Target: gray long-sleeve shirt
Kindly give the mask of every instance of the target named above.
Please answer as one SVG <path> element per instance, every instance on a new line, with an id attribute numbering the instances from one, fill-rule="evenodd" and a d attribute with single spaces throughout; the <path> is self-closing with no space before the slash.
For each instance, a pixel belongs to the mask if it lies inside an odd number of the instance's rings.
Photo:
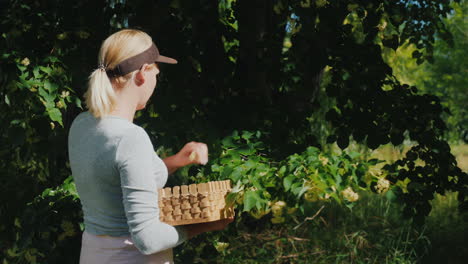
<path id="1" fill-rule="evenodd" d="M 186 231 L 181 227 L 173 227 L 164 223 L 160 222 L 157 189 L 164 187 L 168 176 L 168 171 L 163 161 L 156 155 L 149 137 L 144 129 L 120 117 L 109 116 L 97 119 L 88 112 L 83 112 L 73 121 L 68 138 L 70 164 L 73 176 L 81 202 L 84 215 L 85 230 L 91 234 L 115 236 L 131 236 L 136 247 L 144 254 L 152 254 L 178 245 L 187 239 Z"/>

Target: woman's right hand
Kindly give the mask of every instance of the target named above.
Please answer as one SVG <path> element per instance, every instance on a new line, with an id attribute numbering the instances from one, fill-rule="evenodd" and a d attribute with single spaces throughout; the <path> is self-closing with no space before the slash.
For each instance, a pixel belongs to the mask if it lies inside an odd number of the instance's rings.
<path id="1" fill-rule="evenodd" d="M 202 233 L 213 231 L 219 231 L 225 229 L 230 223 L 234 221 L 234 217 L 230 217 L 230 218 L 223 219 L 211 222 L 188 225 L 185 226 L 189 238 L 191 238 Z"/>
<path id="2" fill-rule="evenodd" d="M 168 170 L 169 174 L 173 173 L 178 169 L 185 166 L 192 164 L 198 164 L 205 165 L 208 161 L 208 148 L 206 144 L 198 142 L 188 142 L 177 154 L 168 157 L 163 160 Z"/>
<path id="3" fill-rule="evenodd" d="M 197 142 L 189 142 L 176 154 L 180 163 L 181 167 L 192 164 L 198 164 L 205 165 L 208 161 L 208 148 L 206 144 L 205 143 Z"/>

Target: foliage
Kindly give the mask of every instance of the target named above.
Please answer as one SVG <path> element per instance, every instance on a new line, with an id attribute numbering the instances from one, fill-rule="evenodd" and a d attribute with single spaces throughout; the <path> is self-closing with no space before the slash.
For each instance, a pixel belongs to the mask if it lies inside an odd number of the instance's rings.
<path id="1" fill-rule="evenodd" d="M 213 160 L 209 169 L 202 169 L 192 180 L 198 182 L 223 179 L 230 179 L 235 187 L 232 192 L 227 198 L 227 202 L 240 206 L 240 212 L 248 212 L 252 217 L 259 219 L 271 212 L 273 217 L 271 221 L 276 224 L 285 222 L 285 217 L 303 217 L 311 214 L 310 204 L 319 200 L 326 201 L 332 200 L 347 207 L 352 208 L 359 197 L 353 190 L 371 191 L 371 187 L 385 179 L 385 175 L 379 175 L 369 172 L 370 166 L 375 165 L 380 161 L 373 159 L 368 161 L 361 158 L 359 153 L 355 152 L 348 153 L 344 152 L 340 155 L 332 155 L 325 153 L 314 147 L 310 147 L 302 153 L 292 155 L 278 162 L 271 159 L 268 154 L 268 150 L 261 140 L 263 134 L 259 131 L 253 132 L 245 131 L 239 132 L 235 130 L 232 135 L 221 140 L 222 151 L 219 157 Z M 386 192 L 390 188 L 389 184 L 379 192 Z"/>
<path id="2" fill-rule="evenodd" d="M 433 60 L 419 64 L 412 56 L 413 53 L 420 52 L 422 46 L 406 42 L 394 51 L 388 47 L 383 49 L 385 61 L 393 68 L 394 75 L 403 83 L 417 86 L 419 90 L 428 93 L 438 96 L 441 100 L 442 105 L 450 109 L 450 115 L 445 114 L 443 119 L 447 121 L 448 129 L 446 137 L 455 143 L 461 139 L 467 141 L 464 138 L 467 125 L 466 112 L 468 99 L 466 93 L 468 82 L 466 77 L 468 66 L 466 61 L 468 46 L 467 38 L 468 26 L 465 18 L 468 8 L 468 4 L 465 0 L 458 3 L 452 2 L 451 4 L 453 11 L 445 17 L 443 21 L 446 26 L 448 31 L 453 35 L 453 41 L 448 43 L 441 38 L 440 34 L 435 34 L 434 51 L 434 55 Z"/>
<path id="3" fill-rule="evenodd" d="M 349 145 L 350 136 L 359 143 L 366 144 L 373 149 L 390 142 L 395 145 L 401 144 L 406 137 L 417 144 L 408 155 L 394 164 L 385 167 L 392 176 L 390 180 L 394 183 L 408 180 L 412 181 L 408 194 L 403 194 L 403 200 L 406 205 L 406 216 L 414 216 L 421 223 L 430 211 L 430 203 L 434 192 L 442 193 L 446 190 L 459 191 L 460 207 L 466 207 L 467 182 L 468 177 L 459 169 L 447 143 L 442 138 L 444 132 L 447 128 L 441 117 L 442 111 L 449 111 L 441 106 L 439 97 L 427 94 L 418 94 L 415 86 L 401 85 L 393 75 L 392 70 L 381 58 L 382 46 L 394 49 L 398 49 L 398 44 L 407 40 L 425 49 L 426 55 L 416 52 L 413 56 L 422 62 L 422 57 L 431 58 L 433 51 L 431 40 L 433 34 L 425 35 L 435 29 L 428 29 L 425 25 L 433 23 L 445 33 L 444 24 L 438 19 L 434 20 L 424 12 L 434 12 L 436 7 L 423 6 L 412 2 L 400 2 L 394 6 L 374 6 L 370 4 L 364 8 L 359 6 L 351 11 L 362 21 L 353 21 L 346 25 L 344 36 L 356 37 L 357 41 L 351 41 L 347 39 L 336 39 L 333 44 L 353 47 L 354 52 L 344 54 L 337 48 L 331 52 L 332 82 L 327 88 L 328 95 L 337 98 L 337 105 L 328 112 L 326 117 L 333 125 L 336 130 L 335 135 L 329 136 L 329 142 L 337 142 L 342 149 Z M 406 6 L 409 16 L 422 16 L 403 24 L 387 8 L 398 8 Z M 414 165 L 414 161 L 419 158 L 425 163 L 424 167 Z M 446 40 L 450 40 L 449 34 L 440 34 Z M 413 36 L 408 35 L 408 30 L 414 32 Z M 416 12 L 421 8 L 425 9 L 421 12 Z M 414 35 L 422 37 L 417 40 Z"/>
<path id="4" fill-rule="evenodd" d="M 47 188 L 31 202 L 27 205 L 22 215 L 15 219 L 15 223 L 14 230 L 16 237 L 11 246 L 5 250 L 6 255 L 3 263 L 74 263 L 79 257 L 79 250 L 81 243 L 82 219 L 81 205 L 73 182 L 71 176 L 64 181 L 64 183 L 56 188 Z"/>
<path id="5" fill-rule="evenodd" d="M 78 48 L 90 49 L 90 43 L 86 44 L 92 37 L 77 20 L 75 7 L 82 8 L 91 2 L 72 5 L 65 5 L 48 1 L 8 1 L 7 5 L 1 8 L 0 45 L 1 52 L 0 71 L 0 141 L 2 148 L 0 152 L 0 180 L 2 184 L 2 192 L 0 192 L 0 214 L 3 218 L 0 222 L 1 257 L 5 249 L 12 247 L 16 237 L 13 227 L 15 219 L 20 219 L 29 202 L 42 193 L 44 189 L 59 186 L 70 174 L 66 147 L 68 128 L 81 107 L 80 98 L 83 92 L 78 87 L 83 85 L 87 72 L 83 74 L 91 58 L 84 56 Z M 81 18 L 85 18 L 93 12 L 86 12 Z M 98 11 L 95 7 L 86 9 Z"/>

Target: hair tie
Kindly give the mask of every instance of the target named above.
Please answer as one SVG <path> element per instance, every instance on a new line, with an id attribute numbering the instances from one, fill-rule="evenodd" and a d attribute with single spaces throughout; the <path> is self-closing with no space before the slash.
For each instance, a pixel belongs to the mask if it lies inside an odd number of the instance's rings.
<path id="1" fill-rule="evenodd" d="M 106 71 L 106 66 L 103 64 L 99 64 L 98 67 L 98 69 L 102 71 Z"/>

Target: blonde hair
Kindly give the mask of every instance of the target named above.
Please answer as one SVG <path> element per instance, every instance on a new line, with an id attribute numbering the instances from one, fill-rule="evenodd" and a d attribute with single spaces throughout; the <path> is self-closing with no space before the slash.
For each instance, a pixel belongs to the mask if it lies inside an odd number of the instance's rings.
<path id="1" fill-rule="evenodd" d="M 131 29 L 125 29 L 115 33 L 110 36 L 102 43 L 99 54 L 98 65 L 104 65 L 106 69 L 112 69 L 123 61 L 144 51 L 152 45 L 152 38 L 143 31 Z M 92 72 L 89 78 L 88 89 L 84 96 L 87 108 L 97 119 L 109 114 L 115 106 L 116 96 L 111 80 L 104 69 L 98 68 Z M 126 75 L 113 78 L 116 83 L 124 83 L 133 78 L 135 71 Z"/>

